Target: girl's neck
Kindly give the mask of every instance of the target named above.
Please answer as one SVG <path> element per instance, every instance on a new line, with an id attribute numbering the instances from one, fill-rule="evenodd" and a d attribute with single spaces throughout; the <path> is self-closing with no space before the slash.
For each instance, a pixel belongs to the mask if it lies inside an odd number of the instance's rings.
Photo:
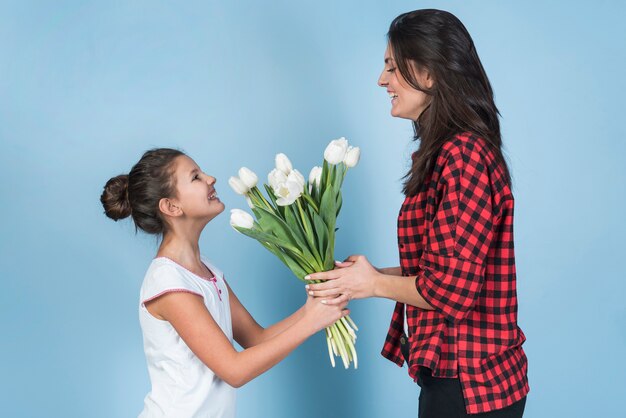
<path id="1" fill-rule="evenodd" d="M 171 259 L 181 265 L 193 271 L 194 270 L 203 266 L 201 259 L 201 255 L 198 242 L 199 236 L 200 235 L 192 237 L 188 235 L 184 235 L 180 234 L 175 231 L 170 231 L 165 235 L 157 253 L 157 257 L 165 257 Z"/>

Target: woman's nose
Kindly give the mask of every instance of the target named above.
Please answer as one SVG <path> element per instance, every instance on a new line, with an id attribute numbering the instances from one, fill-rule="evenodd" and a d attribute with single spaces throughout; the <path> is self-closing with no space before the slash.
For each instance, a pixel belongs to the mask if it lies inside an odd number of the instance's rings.
<path id="1" fill-rule="evenodd" d="M 388 83 L 386 79 L 386 72 L 387 71 L 383 70 L 380 75 L 377 84 L 381 87 L 386 87 Z"/>

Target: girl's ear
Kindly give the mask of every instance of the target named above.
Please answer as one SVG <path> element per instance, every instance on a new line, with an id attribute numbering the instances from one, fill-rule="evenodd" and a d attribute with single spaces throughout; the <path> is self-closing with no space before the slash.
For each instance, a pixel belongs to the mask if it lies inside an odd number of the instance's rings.
<path id="1" fill-rule="evenodd" d="M 159 202 L 159 209 L 161 213 L 167 216 L 173 217 L 177 217 L 183 214 L 182 208 L 176 202 L 171 199 L 167 198 L 162 198 Z"/>

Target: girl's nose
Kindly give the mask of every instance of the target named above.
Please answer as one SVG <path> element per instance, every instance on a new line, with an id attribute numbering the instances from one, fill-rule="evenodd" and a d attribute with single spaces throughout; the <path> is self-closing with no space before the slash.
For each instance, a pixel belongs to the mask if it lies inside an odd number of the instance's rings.
<path id="1" fill-rule="evenodd" d="M 207 176 L 207 182 L 210 186 L 211 185 L 215 184 L 217 180 L 216 179 L 215 177 L 208 175 Z"/>

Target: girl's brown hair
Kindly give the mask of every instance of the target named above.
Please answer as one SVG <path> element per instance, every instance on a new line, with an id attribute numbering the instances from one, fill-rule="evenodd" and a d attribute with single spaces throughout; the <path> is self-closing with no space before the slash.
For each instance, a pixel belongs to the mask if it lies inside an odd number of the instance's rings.
<path id="1" fill-rule="evenodd" d="M 178 150 L 166 148 L 159 148 L 146 151 L 141 158 L 132 168 L 129 174 L 124 174 L 111 178 L 106 184 L 100 199 L 105 211 L 106 216 L 116 221 L 131 216 L 137 228 L 149 234 L 163 234 L 167 228 L 159 210 L 159 200 L 175 196 L 175 182 L 173 178 L 174 162 L 176 158 L 185 154 Z"/>

